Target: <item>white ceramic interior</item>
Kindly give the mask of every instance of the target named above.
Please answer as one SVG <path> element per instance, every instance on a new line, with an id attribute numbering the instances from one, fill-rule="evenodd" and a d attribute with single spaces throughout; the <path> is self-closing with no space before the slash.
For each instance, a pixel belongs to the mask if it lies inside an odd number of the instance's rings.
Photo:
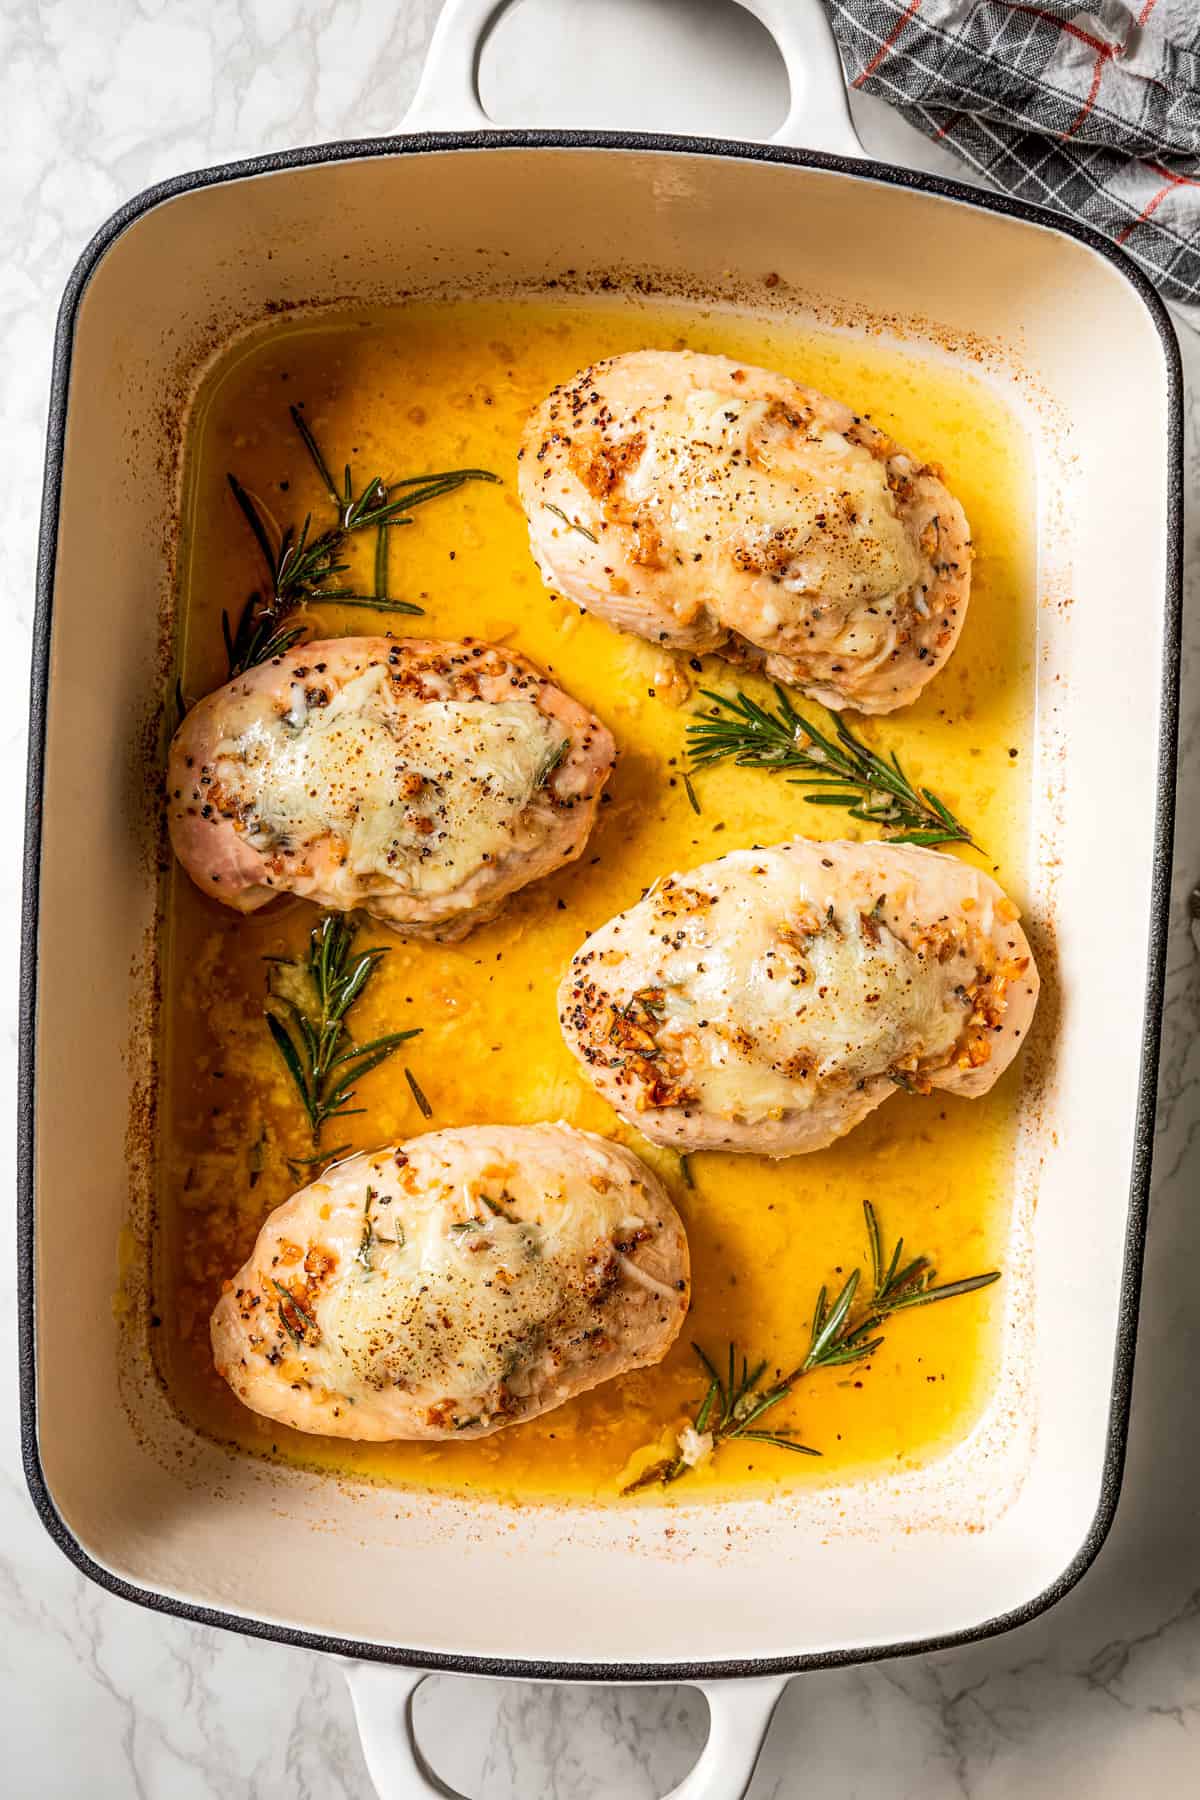
<path id="1" fill-rule="evenodd" d="M 1158 896 L 1155 873 L 1170 537 L 1172 362 L 1148 301 L 1108 257 L 1056 229 L 847 170 L 662 147 L 498 144 L 361 153 L 194 186 L 141 209 L 102 250 L 79 303 L 72 351 L 54 584 L 38 946 L 35 1215 L 37 1448 L 46 1496 L 81 1554 L 114 1578 L 191 1606 L 409 1654 L 625 1671 L 853 1653 L 967 1632 L 1032 1603 L 1095 1543 L 1120 1457 L 1109 1431 L 1130 1219 L 1148 962 Z M 680 288 L 736 301 L 777 271 L 773 303 L 815 309 L 835 328 L 887 330 L 1003 382 L 1033 435 L 1039 467 L 1038 748 L 1029 907 L 1056 974 L 1042 1017 L 1055 1048 L 1031 1074 L 1014 1216 L 1003 1371 L 995 1402 L 967 1446 L 922 1473 L 808 1499 L 711 1508 L 512 1511 L 366 1488 L 268 1465 L 199 1440 L 173 1413 L 149 1371 L 145 1281 L 159 851 L 154 787 L 169 656 L 181 432 L 197 377 L 219 347 L 279 307 L 408 293 L 630 270 L 667 270 Z"/>

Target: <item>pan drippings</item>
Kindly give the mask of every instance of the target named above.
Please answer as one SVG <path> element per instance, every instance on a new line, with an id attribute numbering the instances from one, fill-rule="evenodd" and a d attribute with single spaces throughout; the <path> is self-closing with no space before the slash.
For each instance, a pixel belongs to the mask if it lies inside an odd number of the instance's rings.
<path id="1" fill-rule="evenodd" d="M 308 1180 L 309 1132 L 263 1018 L 268 957 L 299 957 L 317 916 L 308 902 L 287 898 L 245 919 L 205 898 L 176 866 L 166 877 L 165 1029 L 155 1343 L 173 1402 L 201 1431 L 263 1454 L 401 1485 L 514 1498 L 612 1499 L 650 1446 L 666 1455 L 705 1387 L 690 1339 L 722 1359 L 731 1340 L 772 1367 L 792 1368 L 807 1341 L 815 1293 L 865 1261 L 862 1202 L 869 1198 L 890 1244 L 899 1235 L 935 1260 L 941 1278 L 1004 1265 L 1020 1066 L 981 1099 L 900 1092 L 842 1142 L 787 1162 L 651 1147 L 583 1078 L 559 1031 L 555 991 L 583 940 L 667 873 L 800 833 L 827 838 L 875 835 L 775 773 L 724 763 L 685 779 L 685 733 L 703 685 L 730 686 L 730 671 L 622 634 L 545 589 L 530 554 L 514 460 L 529 408 L 592 361 L 627 350 L 681 348 L 747 359 L 843 399 L 918 456 L 938 462 L 971 523 L 975 552 L 970 609 L 955 653 L 913 705 L 868 728 L 971 827 L 990 871 L 1020 903 L 1027 869 L 1035 641 L 1034 491 L 1030 452 L 1015 416 L 985 380 L 876 340 L 722 311 L 557 297 L 281 319 L 228 354 L 198 397 L 187 452 L 179 673 L 187 696 L 206 695 L 228 679 L 220 613 L 236 617 L 262 572 L 226 479 L 230 471 L 278 524 L 322 517 L 328 499 L 288 415 L 299 404 L 336 471 L 346 462 L 389 478 L 463 466 L 496 471 L 503 484 L 468 483 L 390 534 L 389 593 L 425 610 L 408 619 L 321 602 L 301 618 L 320 638 L 391 630 L 427 638 L 480 639 L 528 657 L 614 732 L 618 760 L 583 858 L 512 895 L 501 915 L 458 943 L 406 941 L 367 921 L 357 943 L 388 947 L 352 1020 L 359 1041 L 418 1027 L 421 1033 L 360 1081 L 357 1106 L 322 1146 L 373 1149 L 433 1128 L 563 1121 L 629 1145 L 663 1178 L 688 1230 L 695 1299 L 681 1336 L 660 1366 L 632 1371 L 537 1418 L 470 1442 L 360 1444 L 300 1436 L 241 1407 L 213 1370 L 207 1325 L 224 1280 L 247 1258 L 265 1216 Z M 820 1369 L 775 1415 L 821 1452 L 819 1460 L 737 1441 L 688 1479 L 688 1499 L 743 1495 L 914 1465 L 963 1437 L 986 1401 L 1005 1300 L 1004 1281 L 962 1303 L 898 1313 L 868 1364 Z M 375 544 L 366 533 L 349 545 L 347 582 L 370 591 Z"/>

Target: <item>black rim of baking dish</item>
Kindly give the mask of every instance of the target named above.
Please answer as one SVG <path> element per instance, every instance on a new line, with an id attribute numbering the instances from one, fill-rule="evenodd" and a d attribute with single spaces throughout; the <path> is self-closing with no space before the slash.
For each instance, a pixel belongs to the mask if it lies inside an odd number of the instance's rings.
<path id="1" fill-rule="evenodd" d="M 1183 421 L 1180 352 L 1167 310 L 1145 275 L 1129 257 L 1083 223 L 943 177 L 833 155 L 745 142 L 633 133 L 500 130 L 412 135 L 300 148 L 180 175 L 146 190 L 113 215 L 85 248 L 66 286 L 58 317 L 50 399 L 34 618 L 21 941 L 18 1106 L 18 1323 L 23 1463 L 33 1502 L 48 1532 L 73 1563 L 101 1588 L 152 1610 L 296 1647 L 433 1671 L 576 1682 L 694 1681 L 786 1675 L 950 1648 L 999 1634 L 1031 1621 L 1066 1595 L 1096 1559 L 1115 1517 L 1125 1462 L 1151 1168 L 1171 881 L 1182 597 Z M 49 662 L 61 481 L 75 323 L 82 294 L 102 258 L 127 227 L 162 203 L 217 184 L 324 164 L 388 156 L 494 149 L 569 149 L 698 155 L 812 168 L 941 197 L 1076 239 L 1112 265 L 1143 301 L 1161 340 L 1169 394 L 1165 614 L 1150 935 L 1129 1202 L 1106 1448 L 1098 1506 L 1084 1543 L 1056 1580 L 1033 1599 L 970 1628 L 921 1640 L 797 1655 L 698 1662 L 565 1662 L 436 1653 L 344 1639 L 187 1602 L 126 1581 L 93 1560 L 59 1515 L 41 1467 L 37 1425 L 34 1212 L 37 964 L 41 834 Z"/>

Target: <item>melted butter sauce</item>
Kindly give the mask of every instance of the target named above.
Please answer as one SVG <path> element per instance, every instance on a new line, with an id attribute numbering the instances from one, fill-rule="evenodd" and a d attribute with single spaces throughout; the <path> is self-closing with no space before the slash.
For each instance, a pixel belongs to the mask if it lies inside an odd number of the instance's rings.
<path id="1" fill-rule="evenodd" d="M 301 1112 L 261 1020 L 266 956 L 300 954 L 317 914 L 296 900 L 243 920 L 200 894 L 177 868 L 168 876 L 156 1349 L 172 1402 L 202 1431 L 260 1453 L 399 1485 L 512 1498 L 608 1499 L 693 1410 L 705 1386 L 689 1340 L 722 1361 L 730 1340 L 771 1367 L 793 1367 L 805 1350 L 816 1290 L 865 1262 L 861 1200 L 872 1199 L 889 1242 L 899 1233 L 949 1280 L 1003 1263 L 1020 1073 L 1014 1068 L 983 1101 L 898 1094 L 837 1146 L 787 1162 L 699 1153 L 687 1187 L 674 1154 L 649 1148 L 588 1087 L 559 1037 L 554 1000 L 560 973 L 588 931 L 637 900 L 653 879 L 757 842 L 873 834 L 775 775 L 725 766 L 697 775 L 698 816 L 680 778 L 689 707 L 667 704 L 662 656 L 546 593 L 531 559 L 514 481 L 524 414 L 551 387 L 597 357 L 646 346 L 719 352 L 779 370 L 850 402 L 917 455 L 941 463 L 972 524 L 977 556 L 970 609 L 958 651 L 915 706 L 865 728 L 974 828 L 998 877 L 1021 904 L 1031 775 L 1035 571 L 1033 466 L 1021 427 L 996 390 L 961 369 L 871 340 L 718 310 L 562 298 L 412 307 L 275 325 L 236 348 L 207 380 L 192 421 L 184 521 L 181 670 L 185 693 L 200 696 L 226 679 L 219 614 L 237 613 L 262 571 L 225 481 L 231 469 L 280 521 L 325 523 L 328 503 L 287 416 L 299 401 L 333 468 L 351 460 L 358 482 L 469 464 L 496 470 L 504 486 L 472 485 L 423 509 L 391 538 L 391 592 L 426 607 L 424 620 L 323 605 L 317 631 L 330 636 L 381 630 L 496 640 L 528 654 L 611 726 L 620 750 L 610 795 L 583 860 L 515 897 L 499 920 L 455 946 L 408 944 L 371 925 L 358 940 L 391 947 L 351 1022 L 359 1038 L 416 1025 L 423 1034 L 360 1084 L 362 1114 L 326 1128 L 324 1146 L 373 1147 L 445 1125 L 562 1120 L 626 1141 L 665 1176 L 688 1226 L 695 1278 L 693 1311 L 665 1364 L 614 1381 L 537 1420 L 476 1443 L 364 1445 L 307 1438 L 243 1409 L 212 1370 L 207 1321 L 222 1284 L 247 1256 L 264 1216 L 296 1187 L 283 1158 L 310 1152 Z M 945 1449 L 968 1430 L 987 1398 L 1004 1283 L 979 1294 L 895 1318 L 869 1364 L 814 1374 L 763 1423 L 792 1426 L 822 1459 L 732 1444 L 672 1493 L 691 1500 L 806 1485 L 913 1465 Z M 348 580 L 371 587 L 374 541 L 362 533 Z M 403 1074 L 407 1061 L 433 1109 L 427 1126 Z M 699 680 L 731 690 L 737 677 L 711 659 Z"/>

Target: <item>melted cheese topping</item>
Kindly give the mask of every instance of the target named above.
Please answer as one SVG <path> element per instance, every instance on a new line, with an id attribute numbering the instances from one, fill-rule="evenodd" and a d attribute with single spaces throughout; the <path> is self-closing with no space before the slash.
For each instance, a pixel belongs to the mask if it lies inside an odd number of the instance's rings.
<path id="1" fill-rule="evenodd" d="M 638 1195 L 615 1181 L 607 1163 L 579 1139 L 555 1169 L 496 1167 L 495 1157 L 460 1149 L 458 1167 L 433 1169 L 419 1140 L 401 1178 L 390 1156 L 367 1165 L 363 1187 L 364 1245 L 316 1308 L 327 1347 L 322 1353 L 344 1371 L 336 1385 L 344 1388 L 425 1390 L 440 1402 L 457 1403 L 474 1415 L 502 1383 L 516 1398 L 528 1394 L 548 1346 L 594 1326 L 596 1287 L 616 1265 L 643 1284 L 655 1285 L 614 1248 L 614 1239 L 636 1233 L 645 1220 L 631 1205 Z"/>
<path id="2" fill-rule="evenodd" d="M 562 1306 L 561 1270 L 547 1258 L 539 1228 L 491 1218 L 455 1227 L 431 1218 L 420 1232 L 405 1224 L 398 1239 L 376 1235 L 369 1269 L 359 1267 L 324 1311 L 323 1319 L 357 1384 L 380 1390 L 396 1385 L 430 1387 L 450 1401 L 467 1402 L 506 1379 L 518 1387 L 520 1371 L 543 1346 L 545 1330 Z"/>
<path id="3" fill-rule="evenodd" d="M 880 1076 L 901 1057 L 939 1058 L 951 1052 L 967 1014 L 957 991 L 962 969 L 919 956 L 883 924 L 850 905 L 820 913 L 825 897 L 813 895 L 788 856 L 767 851 L 730 854 L 713 871 L 673 884 L 626 915 L 634 932 L 665 946 L 655 960 L 653 983 L 664 990 L 658 1044 L 685 1067 L 687 1085 L 713 1115 L 752 1122 L 809 1108 L 829 1085 L 845 1087 Z"/>
<path id="4" fill-rule="evenodd" d="M 636 421 L 647 428 L 647 450 L 628 483 L 628 498 L 657 514 L 679 549 L 702 560 L 719 555 L 722 535 L 751 568 L 779 568 L 780 609 L 774 619 L 764 613 L 764 630 L 787 621 L 790 595 L 820 594 L 825 601 L 847 608 L 874 600 L 891 604 L 919 578 L 920 560 L 888 488 L 886 467 L 865 448 L 849 443 L 836 429 L 798 413 L 781 416 L 777 403 L 704 389 L 666 398 L 660 406 L 640 410 Z"/>
<path id="5" fill-rule="evenodd" d="M 216 770 L 219 781 L 248 807 L 251 841 L 259 848 L 302 846 L 333 833 L 345 840 L 349 868 L 358 877 L 380 876 L 420 894 L 439 895 L 456 889 L 483 864 L 501 859 L 513 846 L 519 824 L 561 742 L 553 722 L 531 702 L 429 701 L 395 692 L 382 663 L 347 682 L 327 704 L 313 708 L 297 683 L 289 712 L 271 719 L 257 719 L 219 747 Z"/>

